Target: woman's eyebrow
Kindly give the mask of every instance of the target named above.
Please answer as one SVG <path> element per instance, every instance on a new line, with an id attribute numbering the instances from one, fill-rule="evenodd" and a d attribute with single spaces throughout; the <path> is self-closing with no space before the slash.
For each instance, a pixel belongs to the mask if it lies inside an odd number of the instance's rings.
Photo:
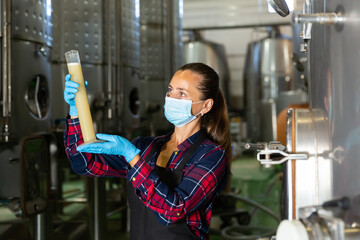
<path id="1" fill-rule="evenodd" d="M 179 90 L 183 91 L 187 91 L 188 93 L 188 90 L 184 88 L 176 88 Z"/>
<path id="2" fill-rule="evenodd" d="M 187 89 L 178 87 L 175 89 L 179 90 L 189 92 Z M 168 88 L 174 89 L 173 88 L 169 83 Z"/>

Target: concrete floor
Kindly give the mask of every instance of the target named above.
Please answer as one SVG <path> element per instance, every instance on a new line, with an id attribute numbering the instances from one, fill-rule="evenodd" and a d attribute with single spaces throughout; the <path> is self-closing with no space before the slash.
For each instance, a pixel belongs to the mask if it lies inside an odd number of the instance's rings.
<path id="1" fill-rule="evenodd" d="M 254 156 L 250 155 L 243 155 L 242 157 L 232 162 L 231 170 L 232 174 L 231 185 L 232 191 L 257 202 L 273 210 L 274 212 L 279 213 L 280 185 L 280 181 L 276 180 L 280 170 L 275 167 L 268 169 L 262 167 L 256 160 Z M 129 235 L 124 231 L 124 227 L 121 224 L 122 218 L 121 214 L 115 214 L 107 218 L 107 231 L 105 240 L 124 239 L 129 239 Z M 78 198 L 84 198 L 84 182 L 82 178 L 78 178 L 74 180 L 64 182 L 63 187 L 63 192 L 68 192 L 64 196 L 65 199 Z M 85 210 L 85 203 L 74 203 L 66 205 L 63 209 L 63 213 L 55 217 L 58 221 L 62 222 L 70 221 L 75 215 L 80 213 Z M 278 223 L 261 211 L 257 210 L 253 215 L 249 226 L 269 226 L 276 227 Z M 13 213 L 5 207 L 0 207 L 0 222 L 19 221 Z M 222 222 L 219 217 L 214 216 L 212 220 L 211 227 L 216 232 L 220 232 L 220 226 Z M 235 207 L 253 212 L 254 208 L 242 202 L 237 202 Z M 217 240 L 224 239 L 219 234 L 213 233 L 209 236 L 211 240 Z M 3 232 L 10 226 L 8 224 L 0 224 L 0 238 Z M 83 235 L 79 239 L 89 238 L 89 234 L 87 230 L 83 229 Z M 63 238 L 65 234 L 59 234 L 59 239 Z"/>

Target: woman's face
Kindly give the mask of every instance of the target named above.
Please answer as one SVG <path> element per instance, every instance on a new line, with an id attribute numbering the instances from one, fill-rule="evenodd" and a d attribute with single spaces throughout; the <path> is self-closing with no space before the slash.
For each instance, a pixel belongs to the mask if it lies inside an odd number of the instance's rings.
<path id="1" fill-rule="evenodd" d="M 192 100 L 193 103 L 201 101 L 201 94 L 198 89 L 199 83 L 200 85 L 201 76 L 189 70 L 182 71 L 180 70 L 175 73 L 168 86 L 167 96 L 172 98 Z M 194 115 L 200 112 L 203 107 L 203 102 L 192 105 L 192 114 Z"/>

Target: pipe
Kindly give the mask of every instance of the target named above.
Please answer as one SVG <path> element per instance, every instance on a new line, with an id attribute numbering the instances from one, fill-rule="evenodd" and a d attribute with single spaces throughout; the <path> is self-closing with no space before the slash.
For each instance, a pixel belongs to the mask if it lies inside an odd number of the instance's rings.
<path id="1" fill-rule="evenodd" d="M 232 25 L 214 26 L 204 26 L 185 28 L 181 29 L 184 31 L 194 31 L 213 30 L 217 30 L 234 29 L 253 28 L 267 27 L 272 26 L 288 26 L 292 24 L 289 22 L 269 22 L 267 23 L 250 24 L 238 25 Z"/>
<path id="2" fill-rule="evenodd" d="M 113 118 L 112 105 L 112 93 L 113 95 L 112 86 L 112 61 L 111 40 L 111 13 L 113 9 L 112 9 L 110 0 L 108 0 L 107 2 L 106 0 L 107 8 L 107 25 L 106 23 L 107 29 L 107 94 L 106 98 L 107 104 L 107 110 L 106 108 L 108 120 Z"/>
<path id="3" fill-rule="evenodd" d="M 116 44 L 116 54 L 118 62 L 117 77 L 117 81 L 115 81 L 117 94 L 115 95 L 116 97 L 116 105 L 115 105 L 117 110 L 116 117 L 119 118 L 123 113 L 124 91 L 123 70 L 123 55 L 124 57 L 122 50 L 122 27 L 121 29 L 122 23 L 122 14 L 121 14 L 123 11 L 121 2 L 117 1 L 114 3 L 116 4 L 115 9 L 117 9 L 117 13 L 121 13 L 120 14 L 116 14 L 115 17 L 117 19 L 115 27 L 116 27 L 116 38 L 117 40 L 115 44 Z M 121 120 L 120 123 L 121 125 Z"/>
<path id="4" fill-rule="evenodd" d="M 3 7 L 4 11 L 3 42 L 3 55 L 2 53 L 3 70 L 2 74 L 3 76 L 2 80 L 3 100 L 3 104 L 2 115 L 3 119 L 2 134 L 3 139 L 5 142 L 9 142 L 9 122 L 11 114 L 11 11 L 11 0 L 6 0 Z"/>
<path id="5" fill-rule="evenodd" d="M 46 237 L 45 229 L 46 231 L 45 222 L 45 213 L 40 213 L 42 214 L 37 214 L 35 217 L 35 234 L 34 239 L 37 240 L 44 240 L 46 239 L 45 235 Z"/>
<path id="6" fill-rule="evenodd" d="M 174 71 L 174 53 L 173 49 L 174 39 L 174 21 L 173 17 L 174 9 L 174 4 L 173 0 L 168 0 L 170 1 L 167 1 L 168 6 L 163 8 L 167 10 L 166 17 L 167 15 L 166 26 L 166 31 L 163 32 L 166 36 L 166 41 L 168 45 L 167 47 L 168 55 L 164 57 L 165 63 L 165 67 L 168 63 L 168 67 L 166 72 L 165 79 L 171 78 L 172 75 Z M 165 2 L 164 0 L 164 4 L 166 4 Z"/>
<path id="7" fill-rule="evenodd" d="M 294 23 L 298 24 L 299 23 L 315 23 L 333 25 L 333 24 L 342 23 L 344 20 L 345 19 L 337 14 L 338 13 L 333 12 L 331 13 L 325 13 L 305 14 L 294 14 L 292 19 Z"/>
<path id="8" fill-rule="evenodd" d="M 94 180 L 94 206 L 93 204 L 94 210 L 94 239 L 97 240 L 101 239 L 101 232 L 100 225 L 99 221 L 100 221 L 99 209 L 101 209 L 102 205 L 101 207 L 99 203 L 100 201 L 100 197 L 102 197 L 99 193 L 99 180 L 100 179 L 96 178 Z"/>

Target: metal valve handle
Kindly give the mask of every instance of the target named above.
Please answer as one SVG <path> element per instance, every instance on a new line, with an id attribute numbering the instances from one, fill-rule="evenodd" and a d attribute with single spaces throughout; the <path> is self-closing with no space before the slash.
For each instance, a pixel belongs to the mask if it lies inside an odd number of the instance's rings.
<path id="1" fill-rule="evenodd" d="M 265 165 L 265 167 L 269 167 L 276 164 L 281 164 L 289 160 L 307 160 L 310 156 L 306 153 L 289 153 L 285 152 L 286 148 L 277 141 L 273 141 L 268 143 L 264 142 L 253 144 L 255 143 L 246 143 L 245 146 L 246 149 L 250 149 L 256 150 L 258 151 L 257 155 L 257 159 L 260 163 Z"/>

